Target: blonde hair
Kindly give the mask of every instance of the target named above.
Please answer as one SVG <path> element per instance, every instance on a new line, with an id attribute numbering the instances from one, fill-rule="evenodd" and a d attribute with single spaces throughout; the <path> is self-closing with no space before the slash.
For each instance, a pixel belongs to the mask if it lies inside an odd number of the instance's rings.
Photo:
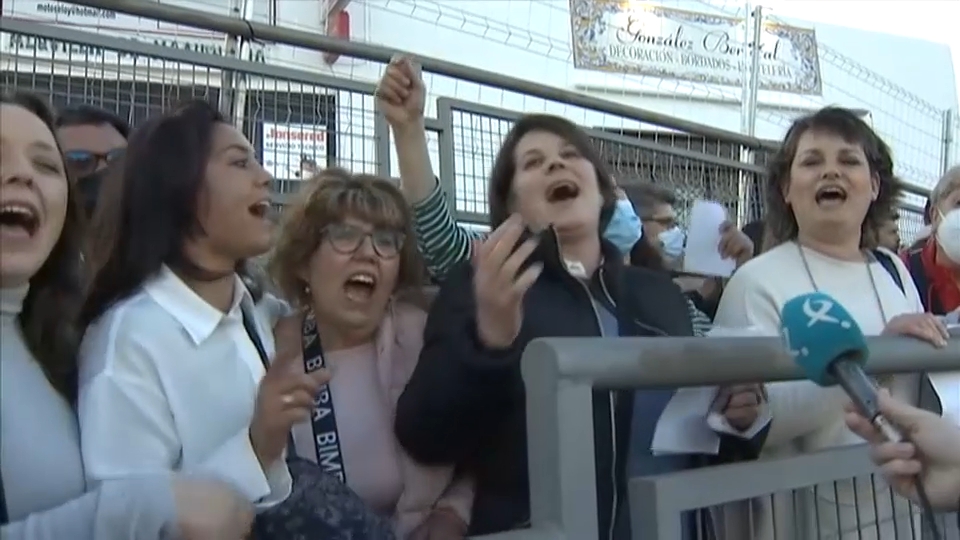
<path id="1" fill-rule="evenodd" d="M 960 189 L 960 165 L 951 168 L 942 176 L 932 191 L 930 196 L 931 206 L 932 209 L 938 209 L 945 199 L 954 192 Z"/>
<path id="2" fill-rule="evenodd" d="M 404 293 L 420 288 L 425 276 L 414 232 L 412 214 L 401 192 L 391 181 L 371 175 L 353 174 L 341 168 L 328 168 L 311 177 L 294 204 L 283 212 L 278 242 L 268 266 L 270 274 L 285 297 L 299 307 L 308 306 L 311 300 L 307 292 L 307 284 L 301 276 L 311 257 L 321 244 L 326 227 L 352 217 L 379 227 L 393 228 L 404 234 L 404 240 L 400 253 L 400 268 L 395 293 Z"/>

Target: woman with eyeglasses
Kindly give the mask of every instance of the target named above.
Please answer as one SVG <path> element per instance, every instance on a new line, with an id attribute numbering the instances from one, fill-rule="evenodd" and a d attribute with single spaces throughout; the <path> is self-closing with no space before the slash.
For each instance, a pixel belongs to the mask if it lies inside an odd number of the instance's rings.
<path id="1" fill-rule="evenodd" d="M 460 540 L 466 532 L 473 496 L 472 485 L 467 479 L 454 479 L 451 467 L 430 468 L 418 465 L 402 449 L 392 432 L 396 403 L 419 358 L 426 319 L 422 298 L 416 296 L 424 276 L 412 228 L 412 216 L 399 189 L 387 180 L 365 175 L 352 175 L 342 169 L 328 169 L 313 179 L 297 203 L 285 212 L 281 234 L 271 262 L 272 273 L 284 293 L 298 307 L 296 313 L 278 322 L 275 339 L 281 355 L 297 355 L 303 371 L 328 369 L 332 376 L 320 399 L 320 413 L 294 427 L 295 446 L 299 455 L 317 462 L 352 488 L 370 507 L 385 517 L 392 517 L 401 539 Z"/>

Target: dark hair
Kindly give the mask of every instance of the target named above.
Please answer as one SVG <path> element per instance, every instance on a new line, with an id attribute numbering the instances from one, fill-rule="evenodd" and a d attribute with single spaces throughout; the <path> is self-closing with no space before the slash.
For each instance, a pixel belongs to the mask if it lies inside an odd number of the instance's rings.
<path id="1" fill-rule="evenodd" d="M 762 220 L 756 220 L 745 224 L 741 231 L 753 242 L 754 250 L 753 256 L 755 257 L 762 253 L 765 229 L 765 222 Z"/>
<path id="2" fill-rule="evenodd" d="M 488 203 L 491 230 L 496 228 L 509 217 L 512 197 L 512 187 L 516 166 L 514 154 L 518 143 L 527 133 L 539 131 L 551 133 L 565 140 L 574 146 L 582 156 L 593 164 L 596 174 L 603 203 L 600 215 L 599 229 L 604 230 L 612 215 L 616 202 L 615 184 L 586 132 L 573 123 L 561 117 L 543 114 L 530 114 L 520 118 L 506 136 L 497 155 L 490 175 Z"/>
<path id="3" fill-rule="evenodd" d="M 64 168 L 68 186 L 66 215 L 60 235 L 46 260 L 30 280 L 30 289 L 24 301 L 19 320 L 25 344 L 43 370 L 52 387 L 71 404 L 75 403 L 77 394 L 77 352 L 83 333 L 77 321 L 83 293 L 81 268 L 84 221 L 76 187 Z M 46 103 L 34 95 L 19 93 L 3 94 L 2 103 L 22 107 L 39 118 L 56 138 L 53 114 Z"/>
<path id="4" fill-rule="evenodd" d="M 328 225 L 338 223 L 351 216 L 376 226 L 387 227 L 404 233 L 404 242 L 399 254 L 399 271 L 395 293 L 410 293 L 422 285 L 425 275 L 414 232 L 412 212 L 399 188 L 387 179 L 365 174 L 353 174 L 341 168 L 328 168 L 313 177 L 301 192 L 296 203 L 284 212 L 281 232 L 269 265 L 269 270 L 284 296 L 299 307 L 308 306 L 311 300 L 302 272 L 321 243 Z"/>
<path id="5" fill-rule="evenodd" d="M 622 186 L 622 188 L 633 205 L 636 212 L 641 219 L 647 219 L 653 214 L 658 206 L 667 205 L 674 206 L 677 202 L 675 194 L 671 189 L 651 182 L 640 182 Z"/>
<path id="6" fill-rule="evenodd" d="M 929 226 L 932 222 L 932 214 L 931 216 L 932 208 L 932 198 L 928 197 L 924 206 L 922 220 L 923 218 L 923 224 Z"/>
<path id="7" fill-rule="evenodd" d="M 811 130 L 834 133 L 848 142 L 860 145 L 864 152 L 870 171 L 879 181 L 879 191 L 877 197 L 870 205 L 862 225 L 861 245 L 869 248 L 878 225 L 892 215 L 901 192 L 901 183 L 893 176 L 893 161 L 890 147 L 857 114 L 847 109 L 838 107 L 827 107 L 796 120 L 789 129 L 780 147 L 772 159 L 768 171 L 766 191 L 766 223 L 774 246 L 796 238 L 798 234 L 798 225 L 794 213 L 784 199 L 782 189 L 789 182 L 791 170 L 801 136 Z"/>
<path id="8" fill-rule="evenodd" d="M 116 115 L 100 108 L 95 107 L 88 105 L 82 104 L 80 105 L 70 106 L 60 111 L 55 124 L 57 128 L 64 127 L 86 125 L 108 125 L 114 128 L 125 139 L 129 138 L 130 132 L 130 126 Z"/>
<path id="9" fill-rule="evenodd" d="M 115 303 L 131 295 L 165 264 L 184 274 L 201 279 L 214 278 L 190 261 L 183 250 L 183 239 L 202 233 L 198 218 L 198 197 L 204 181 L 215 125 L 226 122 L 222 114 L 213 106 L 203 101 L 191 101 L 171 112 L 152 119 L 133 133 L 126 151 L 118 194 L 119 204 L 114 205 L 97 225 L 93 237 L 98 241 L 112 240 L 112 245 L 94 251 L 106 255 L 98 258 L 101 265 L 94 270 L 82 312 L 82 323 L 88 325 Z"/>
<path id="10" fill-rule="evenodd" d="M 661 252 L 644 236 L 634 244 L 629 254 L 629 262 L 631 266 L 641 267 L 653 270 L 667 270 L 665 261 Z"/>

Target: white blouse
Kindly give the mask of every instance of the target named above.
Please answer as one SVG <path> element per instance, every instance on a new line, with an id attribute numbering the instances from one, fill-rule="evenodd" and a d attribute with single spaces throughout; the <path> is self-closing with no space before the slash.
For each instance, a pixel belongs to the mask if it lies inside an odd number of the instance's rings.
<path id="1" fill-rule="evenodd" d="M 228 482 L 263 509 L 283 501 L 291 492 L 292 480 L 282 457 L 264 472 L 251 446 L 248 432 L 259 384 L 265 372 L 257 350 L 244 328 L 242 312 L 250 313 L 268 355 L 274 355 L 274 339 L 267 317 L 257 309 L 241 280 L 237 277 L 232 307 L 225 314 L 203 300 L 166 266 L 137 293 L 113 306 L 86 331 L 80 353 L 79 417 L 84 467 L 88 481 L 97 482 L 146 473 L 172 470 L 211 476 Z"/>

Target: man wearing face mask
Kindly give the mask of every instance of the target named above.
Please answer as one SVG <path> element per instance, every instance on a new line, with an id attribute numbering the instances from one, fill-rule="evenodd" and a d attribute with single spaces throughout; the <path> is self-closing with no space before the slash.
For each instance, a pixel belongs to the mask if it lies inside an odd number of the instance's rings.
<path id="1" fill-rule="evenodd" d="M 63 148 L 65 161 L 68 171 L 76 181 L 88 218 L 93 212 L 104 176 L 110 165 L 119 161 L 126 147 L 130 129 L 126 123 L 117 116 L 106 111 L 89 105 L 78 105 L 61 110 L 56 122 L 57 134 Z"/>
<path id="2" fill-rule="evenodd" d="M 642 182 L 626 187 L 628 195 L 636 207 L 643 225 L 642 236 L 651 239 L 650 243 L 659 249 L 668 269 L 676 271 L 682 266 L 686 235 L 677 220 L 675 206 L 677 201 L 673 191 L 649 182 Z M 699 310 L 712 318 L 716 312 L 717 305 L 722 289 L 722 281 L 718 279 L 687 276 L 682 276 L 675 280 L 694 303 Z M 754 256 L 754 245 L 748 236 L 729 223 L 725 223 L 721 232 L 721 240 L 717 248 L 722 256 L 735 259 L 738 267 Z"/>
<path id="3" fill-rule="evenodd" d="M 928 312 L 938 315 L 946 315 L 960 310 L 960 165 L 948 170 L 933 190 L 930 197 L 931 210 L 930 214 L 932 233 L 923 246 L 904 255 L 905 260 L 925 308 Z"/>

